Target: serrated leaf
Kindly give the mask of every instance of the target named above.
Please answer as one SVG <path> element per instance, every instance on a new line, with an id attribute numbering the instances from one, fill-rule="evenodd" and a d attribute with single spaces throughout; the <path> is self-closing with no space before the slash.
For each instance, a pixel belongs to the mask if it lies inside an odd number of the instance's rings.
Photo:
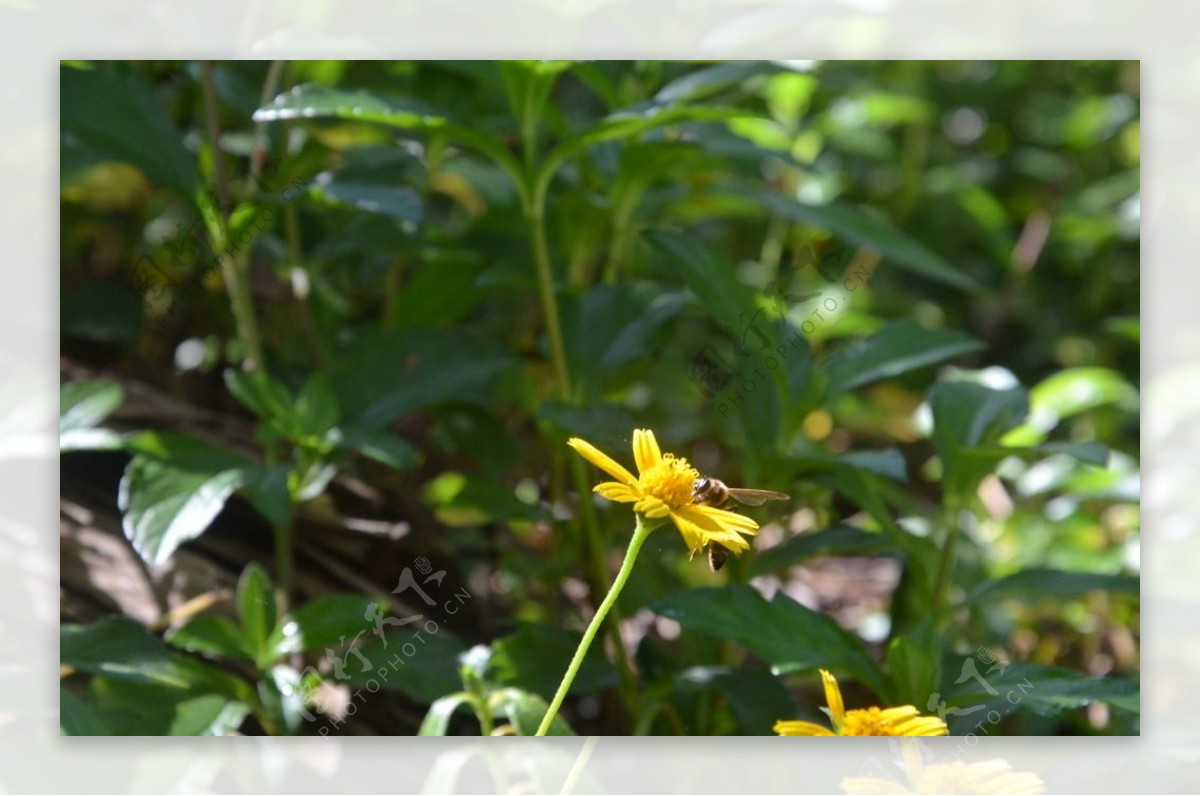
<path id="1" fill-rule="evenodd" d="M 963 333 L 953 330 L 928 330 L 908 318 L 888 323 L 876 334 L 842 348 L 827 358 L 823 367 L 827 380 L 827 392 L 831 397 L 879 380 L 889 378 L 970 352 L 981 350 L 984 344 Z"/>
<path id="2" fill-rule="evenodd" d="M 769 602 L 750 586 L 737 586 L 696 589 L 677 593 L 650 606 L 655 612 L 677 621 L 687 630 L 739 643 L 752 651 L 778 671 L 812 670 L 823 667 L 852 677 L 865 685 L 886 701 L 891 693 L 890 685 L 860 641 L 842 629 L 830 618 L 806 608 L 780 592 Z"/>

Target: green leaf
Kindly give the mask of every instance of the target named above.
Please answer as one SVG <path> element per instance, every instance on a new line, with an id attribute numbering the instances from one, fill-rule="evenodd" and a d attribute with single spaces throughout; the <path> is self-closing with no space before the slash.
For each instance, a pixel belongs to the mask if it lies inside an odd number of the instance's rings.
<path id="1" fill-rule="evenodd" d="M 489 703 L 495 712 L 507 717 L 518 736 L 535 736 L 540 725 L 549 707 L 547 702 L 541 697 L 516 688 L 506 688 L 495 691 L 489 698 Z M 547 731 L 547 736 L 571 736 L 575 735 L 560 714 L 554 717 Z"/>
<path id="2" fill-rule="evenodd" d="M 1140 578 L 1133 575 L 1110 574 L 1066 571 L 1046 569 L 1026 569 L 1004 577 L 989 581 L 977 587 L 966 596 L 964 604 L 977 604 L 988 600 L 1011 599 L 1035 600 L 1050 597 L 1066 597 L 1083 595 L 1095 591 L 1103 591 L 1139 596 L 1140 592 Z"/>
<path id="3" fill-rule="evenodd" d="M 460 337 L 437 331 L 412 329 L 397 335 L 370 330 L 359 334 L 333 364 L 330 375 L 347 425 L 371 428 L 382 427 L 412 412 L 445 402 L 471 402 L 485 399 L 488 387 L 496 376 L 516 363 L 512 354 L 494 343 Z"/>
<path id="4" fill-rule="evenodd" d="M 828 357 L 823 367 L 828 381 L 828 395 L 833 396 L 879 380 L 889 378 L 970 352 L 981 350 L 984 344 L 963 333 L 953 330 L 928 330 L 908 318 L 888 323 L 876 334 L 847 346 Z"/>
<path id="5" fill-rule="evenodd" d="M 751 566 L 751 577 L 779 571 L 810 558 L 828 555 L 853 556 L 877 555 L 889 548 L 888 539 L 880 533 L 867 531 L 853 526 L 837 525 L 818 530 L 806 532 L 793 537 L 782 543 L 756 554 Z"/>
<path id="6" fill-rule="evenodd" d="M 541 510 L 522 501 L 517 497 L 514 487 L 484 478 L 470 478 L 455 472 L 446 472 L 426 484 L 423 491 L 425 499 L 434 507 L 439 521 L 452 526 L 471 526 L 499 520 L 538 520 L 541 516 Z"/>
<path id="7" fill-rule="evenodd" d="M 501 684 L 512 686 L 547 697 L 553 696 L 581 640 L 581 634 L 542 625 L 522 623 L 518 631 L 493 643 L 489 667 L 490 681 Z M 619 673 L 615 666 L 604 657 L 601 645 L 594 645 L 588 652 L 570 690 L 570 694 L 588 693 L 615 686 L 619 683 Z"/>
<path id="8" fill-rule="evenodd" d="M 772 74 L 783 71 L 783 67 L 768 61 L 728 61 L 698 69 L 668 83 L 655 94 L 655 100 L 665 103 L 687 102 L 713 95 L 738 85 L 753 77 Z"/>
<path id="9" fill-rule="evenodd" d="M 175 191 L 188 201 L 197 201 L 200 195 L 200 179 L 194 157 L 185 146 L 181 133 L 174 125 L 154 89 L 138 71 L 124 64 L 108 64 L 87 69 L 60 67 L 60 130 L 64 147 L 82 150 L 94 162 L 115 161 L 129 163 L 140 169 L 152 180 Z"/>
<path id="10" fill-rule="evenodd" d="M 475 696 L 466 692 L 459 692 L 438 699 L 432 703 L 418 731 L 418 736 L 446 736 L 450 720 L 454 712 L 463 706 L 470 706 Z"/>
<path id="11" fill-rule="evenodd" d="M 674 271 L 695 296 L 700 306 L 721 326 L 729 329 L 740 330 L 753 319 L 757 312 L 755 296 L 752 290 L 737 279 L 734 268 L 717 255 L 712 248 L 704 245 L 694 237 L 671 231 L 649 230 L 643 233 L 648 243 L 666 256 Z"/>
<path id="12" fill-rule="evenodd" d="M 1136 414 L 1140 401 L 1139 391 L 1116 371 L 1095 367 L 1068 368 L 1047 378 L 1030 391 L 1030 411 L 1028 420 L 1005 436 L 1005 445 L 1032 445 L 1041 442 L 1065 419 L 1102 406 L 1112 405 Z"/>
<path id="13" fill-rule="evenodd" d="M 60 397 L 60 451 L 106 449 L 121 447 L 121 436 L 106 429 L 95 428 L 123 402 L 123 390 L 119 384 L 104 379 L 85 382 L 73 382 L 62 385 Z"/>
<path id="14" fill-rule="evenodd" d="M 366 91 L 345 91 L 317 85 L 302 85 L 276 97 L 272 102 L 254 113 L 253 121 L 264 122 L 319 118 L 340 118 L 381 123 L 400 128 L 435 129 L 447 125 L 447 119 L 441 112 L 420 102 L 409 100 L 388 101 Z"/>
<path id="15" fill-rule="evenodd" d="M 122 680 L 142 686 L 157 684 L 176 688 L 212 691 L 239 698 L 246 696 L 248 690 L 242 682 L 196 659 L 173 652 L 141 625 L 125 617 L 110 617 L 87 626 L 67 625 L 60 628 L 60 663 L 78 671 L 100 676 L 108 680 Z"/>
<path id="16" fill-rule="evenodd" d="M 264 569 L 256 563 L 250 563 L 243 571 L 239 579 L 236 597 L 237 609 L 245 639 L 255 653 L 255 660 L 262 669 L 273 661 L 275 656 L 269 640 L 276 626 L 276 605 L 273 585 L 270 578 Z"/>
<path id="17" fill-rule="evenodd" d="M 115 735 L 156 736 L 208 736 L 229 735 L 239 728 L 250 711 L 248 704 L 219 693 L 198 693 L 194 690 L 125 682 L 98 677 L 90 686 L 87 702 Z"/>
<path id="18" fill-rule="evenodd" d="M 632 412 L 622 405 L 611 402 L 591 402 L 582 407 L 570 405 L 556 398 L 542 403 L 537 412 L 538 419 L 552 423 L 569 436 L 577 436 L 589 441 L 617 458 L 632 461 L 631 456 L 622 456 L 631 451 L 631 430 L 636 427 L 636 419 Z"/>
<path id="19" fill-rule="evenodd" d="M 317 85 L 297 86 L 254 113 L 254 121 L 263 122 L 321 118 L 334 118 L 383 124 L 398 129 L 441 133 L 490 157 L 505 170 L 519 187 L 523 186 L 523 166 L 498 140 L 467 125 L 453 123 L 444 113 L 425 104 L 410 100 L 387 100 L 365 91 L 350 92 Z"/>
<path id="20" fill-rule="evenodd" d="M 292 653 L 342 647 L 343 643 L 354 641 L 360 632 L 369 635 L 374 628 L 374 612 L 385 612 L 387 607 L 364 595 L 342 594 L 315 598 L 307 602 L 289 616 L 272 632 L 268 645 L 276 657 Z"/>
<path id="21" fill-rule="evenodd" d="M 257 688 L 259 699 L 264 711 L 273 723 L 289 735 L 293 735 L 298 732 L 307 713 L 305 706 L 305 693 L 299 673 L 290 666 L 275 665 L 263 674 L 258 681 Z"/>
<path id="22" fill-rule="evenodd" d="M 738 735 L 773 735 L 772 725 L 791 707 L 791 697 L 777 676 L 762 668 L 738 668 L 711 666 L 685 668 L 676 678 L 677 688 L 684 691 L 711 690 L 717 692 L 725 699 L 737 720 L 738 726 Z"/>
<path id="23" fill-rule="evenodd" d="M 664 291 L 662 285 L 646 282 L 632 282 L 613 285 L 601 285 L 589 290 L 578 299 L 571 297 L 563 302 L 564 345 L 574 378 L 588 388 L 603 388 L 604 379 L 630 363 L 649 359 L 662 346 L 666 324 L 680 313 L 685 301 L 683 291 Z"/>
<path id="24" fill-rule="evenodd" d="M 924 619 L 903 635 L 894 637 L 887 647 L 887 661 L 894 685 L 897 703 L 913 705 L 924 711 L 930 696 L 940 683 L 941 641 L 930 619 Z"/>
<path id="25" fill-rule="evenodd" d="M 311 199 L 330 205 L 338 205 L 415 224 L 422 220 L 423 208 L 419 194 L 414 190 L 405 186 L 383 185 L 339 180 L 337 174 L 330 172 L 321 172 L 314 180 L 307 192 Z"/>
<path id="26" fill-rule="evenodd" d="M 933 416 L 933 444 L 942 463 L 944 487 L 947 493 L 963 498 L 975 488 L 981 478 L 990 471 L 1001 458 L 1012 453 L 996 448 L 999 438 L 1024 418 L 1028 410 L 1028 395 L 1020 388 L 997 390 L 978 384 L 962 382 L 940 382 L 929 389 L 928 400 Z"/>
<path id="27" fill-rule="evenodd" d="M 1028 709 L 1040 715 L 1054 715 L 1068 709 L 1077 708 L 1096 702 L 1103 702 L 1124 710 L 1140 713 L 1140 690 L 1137 682 L 1118 678 L 1090 677 L 1078 672 L 1056 667 L 1014 662 L 997 671 L 975 667 L 976 678 L 965 668 L 946 666 L 943 681 L 943 695 L 948 705 L 954 707 L 979 706 L 1004 712 L 1014 709 Z M 973 714 L 981 717 L 985 711 L 979 710 Z M 962 683 L 950 682 L 951 676 Z"/>
<path id="28" fill-rule="evenodd" d="M 224 374 L 225 382 L 231 394 L 261 419 L 279 423 L 282 429 L 292 427 L 293 401 L 291 393 L 285 386 L 262 371 L 246 372 L 228 368 Z"/>
<path id="29" fill-rule="evenodd" d="M 113 735 L 111 731 L 88 705 L 60 686 L 60 735 L 65 736 L 106 736 Z"/>
<path id="30" fill-rule="evenodd" d="M 413 446 L 403 439 L 384 430 L 355 427 L 342 428 L 341 446 L 393 468 L 405 470 L 414 468 L 418 461 L 418 452 Z"/>
<path id="31" fill-rule="evenodd" d="M 170 633 L 166 640 L 172 645 L 193 653 L 199 653 L 224 658 L 254 661 L 256 656 L 256 649 L 239 627 L 225 618 L 209 615 L 202 615 L 194 618 L 186 625 Z"/>
<path id="32" fill-rule="evenodd" d="M 122 387 L 118 384 L 104 379 L 84 382 L 73 382 L 62 385 L 60 397 L 60 434 L 69 431 L 92 428 L 98 425 L 120 405 L 124 397 Z"/>
<path id="33" fill-rule="evenodd" d="M 413 632 L 406 632 L 402 629 L 387 635 L 387 646 L 380 640 L 363 644 L 359 649 L 367 664 L 365 672 L 357 656 L 351 654 L 346 657 L 346 676 L 342 678 L 329 678 L 333 683 L 401 691 L 424 703 L 429 703 L 461 686 L 459 672 L 459 657 L 467 648 L 466 644 L 443 628 L 432 634 L 423 627 L 417 636 L 417 626 L 413 624 Z"/>
<path id="34" fill-rule="evenodd" d="M 794 222 L 808 224 L 828 230 L 851 243 L 877 250 L 888 261 L 915 274 L 949 286 L 976 293 L 982 288 L 974 279 L 949 264 L 940 256 L 921 243 L 894 228 L 879 216 L 866 208 L 842 204 L 810 205 L 760 188 L 733 186 L 727 189 L 728 193 L 757 205 L 774 215 Z"/>
<path id="35" fill-rule="evenodd" d="M 653 101 L 614 112 L 578 137 L 565 142 L 549 159 L 551 163 L 560 162 L 591 146 L 607 141 L 632 138 L 656 128 L 672 124 L 725 121 L 750 115 L 747 111 L 729 107 L 672 105 Z"/>
<path id="36" fill-rule="evenodd" d="M 806 608 L 780 592 L 769 602 L 750 586 L 738 585 L 716 588 L 696 589 L 677 593 L 652 605 L 651 610 L 677 621 L 687 630 L 735 642 L 748 648 L 778 671 L 812 670 L 823 667 L 849 675 L 864 684 L 886 701 L 891 695 L 890 685 L 861 642 L 841 628 L 829 617 Z"/>
<path id="37" fill-rule="evenodd" d="M 1042 454 L 1071 456 L 1081 462 L 1101 467 L 1107 467 L 1110 458 L 1111 452 L 1107 446 L 1098 442 L 1053 442 L 1039 445 L 1032 450 Z"/>
<path id="38" fill-rule="evenodd" d="M 316 447 L 325 441 L 331 430 L 338 425 L 340 413 L 337 395 L 329 378 L 325 373 L 315 373 L 305 383 L 296 398 L 294 406 L 294 425 L 291 430 L 293 436 L 299 441 L 307 441 L 310 447 Z"/>
<path id="39" fill-rule="evenodd" d="M 135 456 L 127 466 L 120 484 L 118 504 L 123 513 L 123 529 L 135 550 L 150 567 L 155 568 L 165 563 L 180 545 L 200 535 L 220 512 L 229 496 L 242 484 L 241 469 L 213 470 L 189 470 L 149 457 Z"/>
<path id="40" fill-rule="evenodd" d="M 292 523 L 292 500 L 289 490 L 290 465 L 285 464 L 272 465 L 251 465 L 242 469 L 244 487 L 252 506 L 274 527 L 290 527 Z"/>

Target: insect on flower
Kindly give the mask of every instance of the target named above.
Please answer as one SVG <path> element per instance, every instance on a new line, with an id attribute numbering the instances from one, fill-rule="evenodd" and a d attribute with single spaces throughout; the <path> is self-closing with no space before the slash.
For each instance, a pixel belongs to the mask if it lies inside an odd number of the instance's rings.
<path id="1" fill-rule="evenodd" d="M 785 493 L 767 490 L 728 487 L 723 481 L 702 475 L 693 483 L 693 502 L 697 505 L 722 508 L 731 500 L 749 506 L 760 506 L 769 500 L 787 500 L 791 497 Z M 730 551 L 717 542 L 710 542 L 707 546 L 707 557 L 711 571 L 715 573 L 723 567 Z"/>

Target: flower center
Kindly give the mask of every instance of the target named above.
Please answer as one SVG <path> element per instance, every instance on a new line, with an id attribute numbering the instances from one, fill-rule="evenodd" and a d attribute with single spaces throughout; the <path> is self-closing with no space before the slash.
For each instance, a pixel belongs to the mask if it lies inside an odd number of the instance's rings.
<path id="1" fill-rule="evenodd" d="M 673 510 L 691 503 L 693 498 L 693 485 L 699 474 L 686 460 L 668 453 L 662 456 L 658 463 L 640 475 L 639 482 L 645 492 L 661 500 Z"/>
<path id="2" fill-rule="evenodd" d="M 877 706 L 866 709 L 847 710 L 845 714 L 841 734 L 845 736 L 887 736 L 891 734 L 882 718 L 881 711 Z"/>

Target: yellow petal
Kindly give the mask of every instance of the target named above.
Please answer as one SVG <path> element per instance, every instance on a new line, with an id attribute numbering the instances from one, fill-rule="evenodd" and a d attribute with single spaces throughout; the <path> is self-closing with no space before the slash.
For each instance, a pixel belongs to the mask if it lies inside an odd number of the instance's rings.
<path id="1" fill-rule="evenodd" d="M 775 723 L 773 730 L 778 736 L 830 736 L 835 735 L 830 729 L 814 723 L 803 721 L 781 721 Z"/>
<path id="2" fill-rule="evenodd" d="M 948 727 L 940 717 L 921 716 L 917 708 L 910 705 L 891 708 L 887 708 L 881 711 L 881 718 L 887 727 L 890 734 L 894 736 L 939 736 L 948 734 Z"/>
<path id="3" fill-rule="evenodd" d="M 643 495 L 634 508 L 635 511 L 653 519 L 660 519 L 668 516 L 670 510 L 666 503 L 660 499 L 651 495 Z"/>
<path id="4" fill-rule="evenodd" d="M 845 713 L 844 704 L 836 678 L 827 670 L 821 669 L 820 674 L 823 682 L 826 699 L 830 712 L 835 730 L 840 732 L 844 721 Z"/>
<path id="5" fill-rule="evenodd" d="M 635 483 L 637 479 L 626 469 L 606 454 L 581 438 L 570 438 L 567 443 L 582 456 L 594 465 L 603 470 L 618 481 L 628 485 Z"/>
<path id="6" fill-rule="evenodd" d="M 718 543 L 735 555 L 748 550 L 749 544 L 740 534 L 750 532 L 738 528 L 730 527 L 723 522 L 723 518 L 708 507 L 689 505 L 672 512 L 672 518 L 685 536 L 694 535 L 701 539 L 701 547 L 710 543 Z"/>
<path id="7" fill-rule="evenodd" d="M 633 437 L 633 449 L 635 462 L 641 475 L 645 473 L 660 461 L 661 457 L 660 448 L 652 431 L 648 429 L 635 429 Z"/>
<path id="8" fill-rule="evenodd" d="M 754 520 L 734 512 L 709 506 L 692 506 L 686 507 L 706 516 L 722 526 L 728 526 L 744 534 L 755 535 L 759 527 Z"/>
<path id="9" fill-rule="evenodd" d="M 605 498 L 612 501 L 626 503 L 638 501 L 641 497 L 641 493 L 633 487 L 617 482 L 605 482 L 594 487 L 593 491 Z"/>

